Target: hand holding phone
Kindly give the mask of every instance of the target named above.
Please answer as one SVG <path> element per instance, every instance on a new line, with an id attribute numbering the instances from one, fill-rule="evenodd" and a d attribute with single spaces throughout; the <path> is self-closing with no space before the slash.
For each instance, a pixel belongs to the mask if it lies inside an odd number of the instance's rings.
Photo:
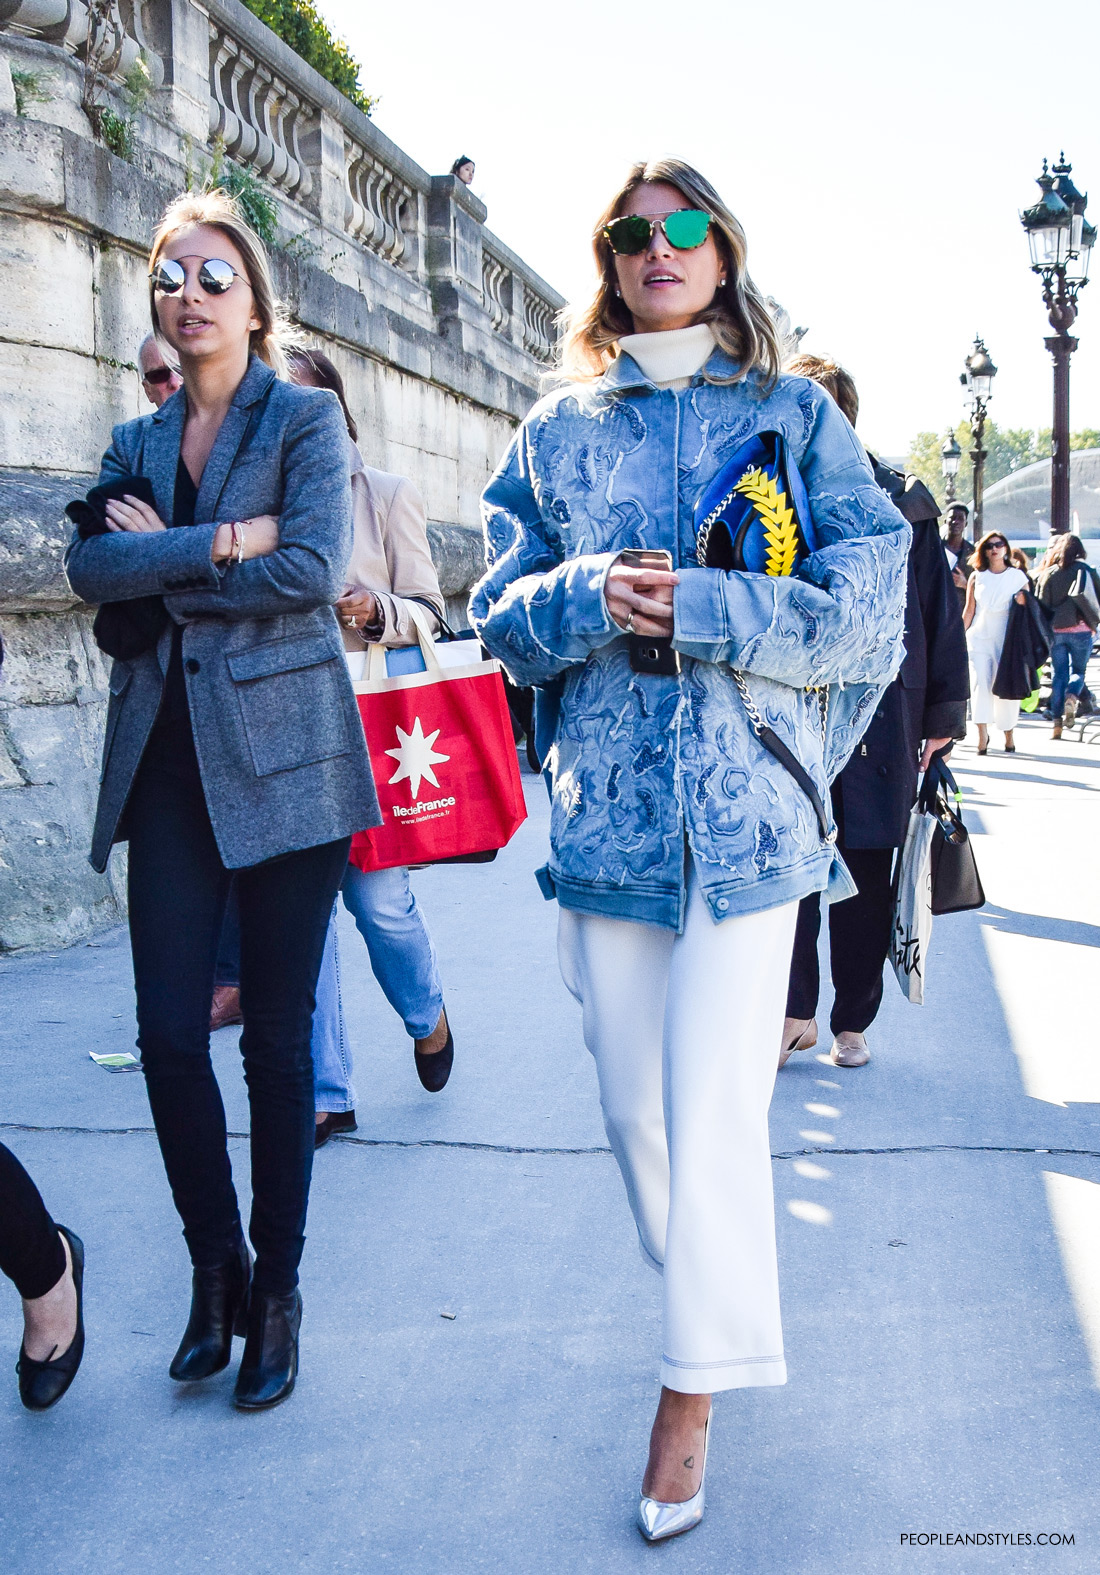
<path id="1" fill-rule="evenodd" d="M 674 630 L 673 607 L 674 590 L 679 578 L 672 570 L 672 555 L 667 551 L 651 549 L 625 549 L 612 567 L 605 583 L 605 598 L 611 618 L 630 635 L 630 661 L 635 671 L 661 676 L 674 676 L 680 672 L 679 657 L 670 644 Z"/>
<path id="2" fill-rule="evenodd" d="M 679 578 L 672 572 L 672 557 L 668 551 L 648 549 L 625 549 L 611 568 L 605 582 L 605 599 L 611 619 L 627 632 L 669 638 L 673 632 L 673 592 Z"/>

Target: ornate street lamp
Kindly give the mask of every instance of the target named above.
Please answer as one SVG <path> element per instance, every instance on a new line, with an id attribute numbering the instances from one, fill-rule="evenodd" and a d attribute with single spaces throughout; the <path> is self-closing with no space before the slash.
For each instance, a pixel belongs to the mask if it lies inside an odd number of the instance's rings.
<path id="1" fill-rule="evenodd" d="M 952 432 L 941 447 L 941 465 L 946 487 L 946 502 L 948 506 L 955 501 L 956 481 L 963 451 Z"/>
<path id="2" fill-rule="evenodd" d="M 1084 218 L 1088 198 L 1077 190 L 1071 179 L 1072 167 L 1062 155 L 1050 174 L 1044 158 L 1042 175 L 1037 179 L 1043 196 L 1033 207 L 1019 215 L 1029 241 L 1032 271 L 1041 276 L 1044 303 L 1055 334 L 1044 341 L 1054 361 L 1054 396 L 1051 495 L 1051 534 L 1063 534 L 1070 530 L 1069 399 L 1070 358 L 1079 341 L 1068 332 L 1076 319 L 1078 294 L 1087 282 L 1091 251 L 1096 239 L 1096 229 Z"/>
<path id="3" fill-rule="evenodd" d="M 970 454 L 973 467 L 973 521 L 976 541 L 983 533 L 983 488 L 984 464 L 987 454 L 983 446 L 984 430 L 993 379 L 997 370 L 980 336 L 976 336 L 973 348 L 965 363 L 965 370 L 959 377 L 967 390 L 973 445 Z"/>

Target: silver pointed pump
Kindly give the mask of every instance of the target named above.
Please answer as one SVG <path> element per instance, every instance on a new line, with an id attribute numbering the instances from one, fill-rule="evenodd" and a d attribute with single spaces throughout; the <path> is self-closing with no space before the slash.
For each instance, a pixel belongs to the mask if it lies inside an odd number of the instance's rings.
<path id="1" fill-rule="evenodd" d="M 713 1413 L 713 1406 L 705 1424 L 703 1460 L 699 1487 L 696 1493 L 687 1501 L 668 1503 L 649 1498 L 644 1495 L 640 1497 L 637 1519 L 639 1529 L 647 1542 L 653 1543 L 682 1534 L 692 1529 L 702 1520 L 705 1506 L 705 1477 L 711 1420 Z"/>

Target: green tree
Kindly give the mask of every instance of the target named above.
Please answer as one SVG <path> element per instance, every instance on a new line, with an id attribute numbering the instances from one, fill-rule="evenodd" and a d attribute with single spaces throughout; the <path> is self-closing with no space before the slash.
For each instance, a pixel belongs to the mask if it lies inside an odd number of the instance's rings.
<path id="1" fill-rule="evenodd" d="M 944 437 L 933 431 L 918 432 L 912 442 L 905 464 L 906 471 L 918 477 L 939 501 L 945 496 L 940 451 Z"/>
<path id="2" fill-rule="evenodd" d="M 986 487 L 1026 466 L 1050 457 L 1052 449 L 1052 433 L 1050 428 L 1033 431 L 1026 429 L 1001 429 L 993 422 L 987 421 L 984 432 L 986 455 L 984 482 Z M 914 437 L 906 463 L 907 470 L 920 478 L 939 500 L 945 499 L 946 489 L 942 473 L 941 448 L 947 436 L 924 430 Z M 963 419 L 956 428 L 954 435 L 963 453 L 955 486 L 956 497 L 968 503 L 973 501 L 973 469 L 970 456 L 973 440 L 970 423 Z M 1100 430 L 1081 429 L 1070 434 L 1070 449 L 1077 450 L 1100 447 Z"/>
<path id="3" fill-rule="evenodd" d="M 359 85 L 360 67 L 343 41 L 334 38 L 311 0 L 243 0 L 247 7 L 294 51 L 368 116 L 378 99 L 363 92 Z"/>

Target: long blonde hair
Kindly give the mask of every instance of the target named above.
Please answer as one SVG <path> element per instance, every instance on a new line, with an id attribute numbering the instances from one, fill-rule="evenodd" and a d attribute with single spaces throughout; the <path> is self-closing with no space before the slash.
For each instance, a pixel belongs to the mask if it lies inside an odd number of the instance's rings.
<path id="1" fill-rule="evenodd" d="M 164 247 L 179 231 L 195 225 L 204 225 L 221 231 L 233 244 L 241 255 L 252 294 L 255 314 L 261 325 L 250 332 L 250 350 L 283 378 L 290 377 L 285 352 L 300 341 L 300 335 L 286 317 L 276 296 L 265 249 L 236 202 L 227 192 L 219 188 L 205 193 L 180 195 L 169 204 L 154 235 L 149 258 L 150 274 L 154 270 Z M 160 333 L 154 288 L 150 279 L 150 305 L 154 334 Z"/>
<path id="2" fill-rule="evenodd" d="M 626 210 L 625 205 L 639 185 L 662 183 L 675 187 L 689 204 L 710 214 L 714 236 L 726 273 L 726 284 L 717 290 L 711 304 L 700 314 L 699 321 L 709 323 L 719 346 L 740 364 L 733 377 L 709 379 L 716 382 L 738 382 L 754 370 L 762 371 L 766 387 L 772 387 L 781 368 L 781 351 L 776 327 L 764 299 L 746 269 L 747 243 L 743 227 L 703 175 L 692 166 L 676 158 L 634 163 L 622 185 L 596 223 L 592 243 L 598 276 L 597 289 L 589 305 L 563 312 L 562 372 L 577 381 L 600 377 L 616 357 L 618 338 L 634 332 L 632 316 L 616 292 L 614 256 L 603 232 L 606 225 Z"/>

